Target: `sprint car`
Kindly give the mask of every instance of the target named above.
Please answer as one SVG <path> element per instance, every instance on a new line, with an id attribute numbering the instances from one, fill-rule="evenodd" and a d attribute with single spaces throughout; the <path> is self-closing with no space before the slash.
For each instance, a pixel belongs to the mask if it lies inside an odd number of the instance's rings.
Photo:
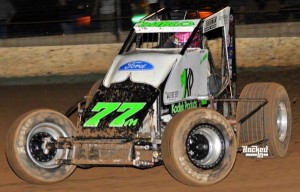
<path id="1" fill-rule="evenodd" d="M 48 109 L 38 109 L 28 112 L 17 119 L 11 127 L 7 137 L 6 152 L 7 159 L 14 172 L 26 182 L 37 184 L 47 184 L 62 181 L 73 173 L 76 167 L 84 168 L 96 166 L 131 166 L 143 169 L 163 164 L 171 175 L 181 183 L 193 186 L 202 186 L 214 184 L 225 178 L 233 168 L 238 152 L 253 152 L 251 157 L 262 158 L 280 158 L 286 155 L 291 135 L 291 109 L 287 92 L 282 85 L 271 82 L 259 82 L 246 85 L 238 96 L 237 91 L 235 33 L 234 16 L 230 7 L 224 7 L 217 10 L 185 8 L 178 9 L 164 8 L 144 18 L 135 24 L 122 47 L 112 63 L 104 79 L 96 82 L 87 94 L 64 114 Z M 220 38 L 220 58 L 218 62 L 209 46 L 215 38 Z M 75 126 L 69 118 L 72 114 L 77 114 L 78 120 Z"/>

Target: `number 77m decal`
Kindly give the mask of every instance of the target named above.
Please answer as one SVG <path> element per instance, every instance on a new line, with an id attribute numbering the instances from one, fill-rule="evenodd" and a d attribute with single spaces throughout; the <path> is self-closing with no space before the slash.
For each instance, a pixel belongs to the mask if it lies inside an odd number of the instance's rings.
<path id="1" fill-rule="evenodd" d="M 137 102 L 133 103 L 127 102 L 121 103 L 123 102 L 98 102 L 94 107 L 92 110 L 94 112 L 98 112 L 84 123 L 83 127 L 96 127 L 103 118 L 115 111 L 122 113 L 110 122 L 109 127 L 117 127 L 130 126 L 134 126 L 138 123 L 138 119 L 130 118 L 132 116 L 142 109 L 143 109 L 146 104 L 145 102 Z"/>

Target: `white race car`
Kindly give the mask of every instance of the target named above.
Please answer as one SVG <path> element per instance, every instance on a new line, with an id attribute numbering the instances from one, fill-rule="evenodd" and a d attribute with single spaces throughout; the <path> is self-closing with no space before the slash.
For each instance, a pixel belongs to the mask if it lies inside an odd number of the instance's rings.
<path id="1" fill-rule="evenodd" d="M 280 158 L 286 155 L 291 135 L 291 109 L 288 96 L 283 86 L 276 83 L 254 83 L 247 85 L 238 97 L 236 89 L 236 72 L 234 18 L 230 6 L 218 10 L 202 9 L 174 9 L 164 8 L 146 17 L 135 24 L 119 53 L 115 58 L 104 79 L 96 82 L 88 94 L 64 115 L 49 109 L 39 109 L 26 113 L 13 124 L 9 132 L 6 148 L 7 159 L 15 173 L 24 180 L 30 183 L 46 184 L 60 181 L 72 174 L 76 167 L 107 166 L 133 166 L 141 168 L 148 168 L 163 164 L 174 178 L 187 185 L 200 186 L 217 183 L 228 175 L 234 165 L 237 152 L 243 152 L 247 156 L 259 158 L 268 157 Z M 213 55 L 208 46 L 210 39 L 221 38 L 221 63 L 215 63 Z M 68 118 L 74 112 L 78 112 L 78 122 L 75 127 Z"/>

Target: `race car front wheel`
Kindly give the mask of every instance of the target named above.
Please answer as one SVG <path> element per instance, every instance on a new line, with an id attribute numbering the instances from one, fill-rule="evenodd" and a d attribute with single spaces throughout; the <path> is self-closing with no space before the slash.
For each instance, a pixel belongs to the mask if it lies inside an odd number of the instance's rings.
<path id="1" fill-rule="evenodd" d="M 16 120 L 8 132 L 6 144 L 6 154 L 8 162 L 13 170 L 20 178 L 29 183 L 40 184 L 48 184 L 58 182 L 63 180 L 73 173 L 76 167 L 73 165 L 61 165 L 56 161 L 67 158 L 65 157 L 70 157 L 72 151 L 68 149 L 57 149 L 54 144 L 59 137 L 68 137 L 72 136 L 75 130 L 73 123 L 66 117 L 60 113 L 49 109 L 39 109 L 37 110 L 31 111 L 23 115 Z"/>
<path id="2" fill-rule="evenodd" d="M 180 182 L 187 185 L 196 186 L 201 186 L 210 185 L 219 182 L 228 175 L 234 164 L 236 158 L 237 148 L 235 136 L 233 129 L 224 117 L 219 113 L 212 110 L 199 108 L 184 111 L 174 116 L 167 126 L 162 139 L 162 155 L 165 166 L 171 175 Z"/>

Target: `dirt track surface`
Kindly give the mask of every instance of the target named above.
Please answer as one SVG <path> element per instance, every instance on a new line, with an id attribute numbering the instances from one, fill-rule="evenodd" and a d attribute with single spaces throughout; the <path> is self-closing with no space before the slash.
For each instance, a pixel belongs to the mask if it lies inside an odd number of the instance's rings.
<path id="1" fill-rule="evenodd" d="M 186 186 L 178 182 L 171 177 L 163 166 L 156 167 L 151 169 L 141 170 L 129 167 L 97 167 L 89 169 L 77 169 L 68 179 L 60 183 L 49 185 L 37 185 L 27 184 L 16 176 L 10 168 L 6 160 L 5 153 L 5 139 L 8 129 L 16 118 L 20 115 L 30 110 L 38 108 L 50 108 L 63 112 L 90 89 L 91 83 L 46 85 L 18 86 L 4 86 L 0 87 L 1 91 L 0 98 L 1 99 L 0 108 L 0 191 L 6 192 L 9 191 L 81 191 L 143 191 L 147 192 L 156 191 L 187 191 L 191 192 L 196 191 L 220 191 L 224 192 L 229 191 L 256 191 L 254 192 L 266 191 L 279 192 L 300 191 L 300 105 L 300 85 L 299 81 L 300 73 L 300 68 L 291 70 L 260 72 L 245 72 L 239 73 L 239 92 L 246 83 L 258 81 L 274 81 L 283 84 L 287 90 L 291 101 L 293 118 L 292 135 L 291 141 L 288 153 L 286 157 L 281 159 L 252 159 L 246 158 L 239 153 L 234 167 L 230 174 L 224 180 L 217 184 L 212 186 L 199 188 Z"/>

